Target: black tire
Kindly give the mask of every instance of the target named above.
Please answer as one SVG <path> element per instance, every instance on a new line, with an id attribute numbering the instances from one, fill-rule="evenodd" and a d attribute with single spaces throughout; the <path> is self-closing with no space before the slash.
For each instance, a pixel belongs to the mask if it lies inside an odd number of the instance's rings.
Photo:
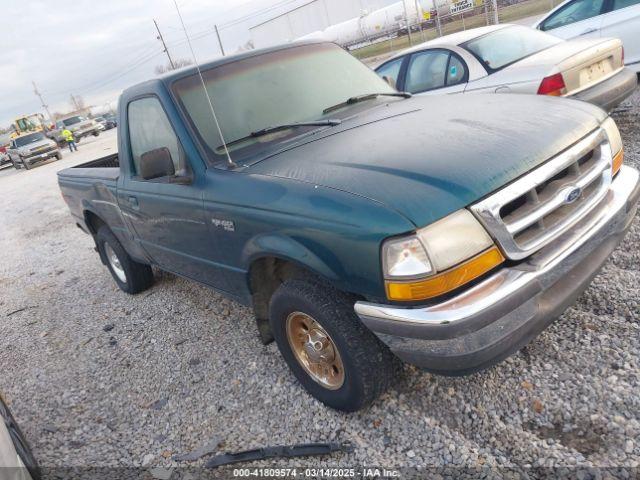
<path id="1" fill-rule="evenodd" d="M 55 156 L 56 159 L 58 160 L 62 160 L 63 157 L 62 156 L 61 152 L 57 152 Z"/>
<path id="2" fill-rule="evenodd" d="M 98 131 L 94 132 L 93 131 L 93 136 L 96 137 L 98 137 L 100 134 L 100 132 L 96 132 Z"/>
<path id="3" fill-rule="evenodd" d="M 23 159 L 22 162 L 22 166 L 25 170 L 29 170 L 31 169 L 31 165 L 27 162 L 29 161 Z"/>
<path id="4" fill-rule="evenodd" d="M 13 443 L 14 447 L 22 462 L 28 470 L 33 480 L 41 480 L 41 472 L 38 464 L 32 453 L 31 449 L 22 432 L 16 422 L 10 410 L 0 396 L 0 421 L 3 421 Z"/>
<path id="5" fill-rule="evenodd" d="M 275 340 L 283 357 L 296 377 L 307 391 L 317 399 L 331 408 L 347 412 L 354 412 L 368 405 L 387 389 L 396 376 L 400 362 L 378 338 L 362 324 L 353 309 L 355 299 L 327 285 L 305 280 L 292 279 L 284 282 L 275 292 L 270 303 L 270 323 Z M 287 338 L 287 318 L 296 311 L 310 316 L 329 334 L 339 353 L 344 367 L 344 381 L 338 389 L 331 390 L 315 380 L 298 361 Z"/>
<path id="6" fill-rule="evenodd" d="M 107 226 L 104 225 L 99 228 L 96 238 L 97 247 L 102 261 L 108 268 L 114 280 L 120 289 L 129 294 L 136 294 L 146 290 L 152 286 L 154 281 L 152 269 L 149 265 L 139 263 L 133 260 L 128 254 L 115 236 Z M 126 277 L 124 281 L 119 278 L 110 261 L 107 252 L 107 245 L 112 249 L 115 254 Z"/>

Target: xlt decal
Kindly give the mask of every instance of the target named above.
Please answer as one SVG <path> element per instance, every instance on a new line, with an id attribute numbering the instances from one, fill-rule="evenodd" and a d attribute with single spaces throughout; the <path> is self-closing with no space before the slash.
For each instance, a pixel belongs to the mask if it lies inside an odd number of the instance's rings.
<path id="1" fill-rule="evenodd" d="M 226 231 L 231 232 L 235 232 L 235 225 L 233 221 L 227 220 L 212 218 L 212 223 L 215 227 L 219 228 L 223 228 Z"/>

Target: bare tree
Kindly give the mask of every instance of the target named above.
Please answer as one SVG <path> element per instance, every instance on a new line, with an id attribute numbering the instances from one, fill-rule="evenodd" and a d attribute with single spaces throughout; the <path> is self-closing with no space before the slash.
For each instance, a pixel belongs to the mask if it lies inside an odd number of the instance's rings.
<path id="1" fill-rule="evenodd" d="M 194 64 L 191 60 L 185 59 L 178 59 L 173 62 L 175 68 L 172 68 L 172 64 L 168 63 L 164 65 L 159 65 L 155 67 L 155 73 L 159 75 L 167 72 L 187 66 Z"/>
<path id="2" fill-rule="evenodd" d="M 256 49 L 255 48 L 255 44 L 254 46 L 253 40 L 248 40 L 244 45 L 239 47 L 237 51 L 240 52 L 252 50 Z"/>
<path id="3" fill-rule="evenodd" d="M 80 96 L 71 94 L 70 98 L 70 102 L 75 111 L 79 111 L 84 109 L 85 108 L 85 104 L 84 99 Z"/>

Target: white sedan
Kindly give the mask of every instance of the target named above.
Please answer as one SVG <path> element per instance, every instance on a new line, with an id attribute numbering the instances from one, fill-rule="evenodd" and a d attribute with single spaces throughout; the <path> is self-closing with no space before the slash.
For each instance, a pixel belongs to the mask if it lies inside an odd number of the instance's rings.
<path id="1" fill-rule="evenodd" d="M 376 68 L 376 72 L 399 90 L 417 94 L 469 93 L 526 93 L 569 97 L 594 103 L 607 110 L 612 109 L 633 93 L 638 81 L 636 74 L 624 66 L 623 43 L 617 39 L 579 39 L 567 41 L 525 26 L 504 24 L 469 30 L 438 38 L 403 51 Z"/>
<path id="2" fill-rule="evenodd" d="M 640 74 L 640 0 L 567 0 L 554 9 L 536 23 L 533 27 L 564 39 L 569 39 L 578 37 L 585 38 L 615 37 L 621 39 L 625 47 L 625 65 Z"/>

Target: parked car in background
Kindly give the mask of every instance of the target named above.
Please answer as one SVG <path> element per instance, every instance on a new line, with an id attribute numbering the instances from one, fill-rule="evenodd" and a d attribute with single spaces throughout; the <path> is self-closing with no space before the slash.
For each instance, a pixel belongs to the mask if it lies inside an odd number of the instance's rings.
<path id="1" fill-rule="evenodd" d="M 93 237 L 101 260 L 121 290 L 134 295 L 153 285 L 152 265 L 205 284 L 254 309 L 260 334 L 265 342 L 275 338 L 282 355 L 296 377 L 313 396 L 334 408 L 353 412 L 374 400 L 397 376 L 395 357 L 441 374 L 463 374 L 486 368 L 526 345 L 576 300 L 623 238 L 636 213 L 640 189 L 639 171 L 623 164 L 623 143 L 614 120 L 599 108 L 582 102 L 529 95 L 512 95 L 507 102 L 492 95 L 413 97 L 396 91 L 337 44 L 303 43 L 252 51 L 174 72 L 127 89 L 119 99 L 119 153 L 58 172 L 60 190 L 76 224 Z M 217 130 L 204 88 L 215 102 L 222 134 Z"/>
<path id="2" fill-rule="evenodd" d="M 47 137 L 44 132 L 36 132 L 17 137 L 12 140 L 9 148 L 8 153 L 13 164 L 16 169 L 24 168 L 28 170 L 37 162 L 46 160 L 51 158 L 62 159 L 62 155 L 58 144 L 53 140 Z"/>
<path id="3" fill-rule="evenodd" d="M 23 434 L 17 424 L 9 408 L 0 395 L 0 478 L 8 480 L 39 480 L 41 476 L 39 467 Z"/>
<path id="4" fill-rule="evenodd" d="M 503 24 L 469 30 L 442 37 L 405 50 L 376 68 L 376 72 L 399 90 L 417 94 L 469 93 L 523 93 L 559 96 L 588 101 L 609 111 L 633 93 L 637 85 L 638 80 L 634 72 L 624 67 L 622 42 L 616 39 L 586 39 L 566 41 L 524 26 Z"/>
<path id="5" fill-rule="evenodd" d="M 116 127 L 116 123 L 112 119 L 105 116 L 98 116 L 100 117 L 96 117 L 93 119 L 105 129 L 103 130 L 108 130 L 112 129 Z"/>
<path id="6" fill-rule="evenodd" d="M 625 50 L 625 64 L 635 72 L 640 73 L 640 0 L 567 0 L 554 9 L 536 23 L 533 27 L 564 39 L 614 37 L 622 40 Z"/>
<path id="7" fill-rule="evenodd" d="M 8 154 L 0 152 L 0 169 L 11 167 L 13 164 Z"/>
<path id="8" fill-rule="evenodd" d="M 117 117 L 115 114 L 109 113 L 110 114 L 105 114 L 104 117 L 106 120 L 112 123 L 113 123 L 114 127 L 117 127 L 118 122 L 117 121 Z"/>
<path id="9" fill-rule="evenodd" d="M 98 123 L 83 116 L 77 115 L 63 119 L 56 122 L 56 129 L 53 133 L 52 137 L 60 146 L 64 146 L 66 142 L 62 135 L 62 131 L 67 127 L 73 134 L 76 142 L 80 142 L 81 139 L 89 136 L 93 136 L 97 137 L 103 129 Z"/>

